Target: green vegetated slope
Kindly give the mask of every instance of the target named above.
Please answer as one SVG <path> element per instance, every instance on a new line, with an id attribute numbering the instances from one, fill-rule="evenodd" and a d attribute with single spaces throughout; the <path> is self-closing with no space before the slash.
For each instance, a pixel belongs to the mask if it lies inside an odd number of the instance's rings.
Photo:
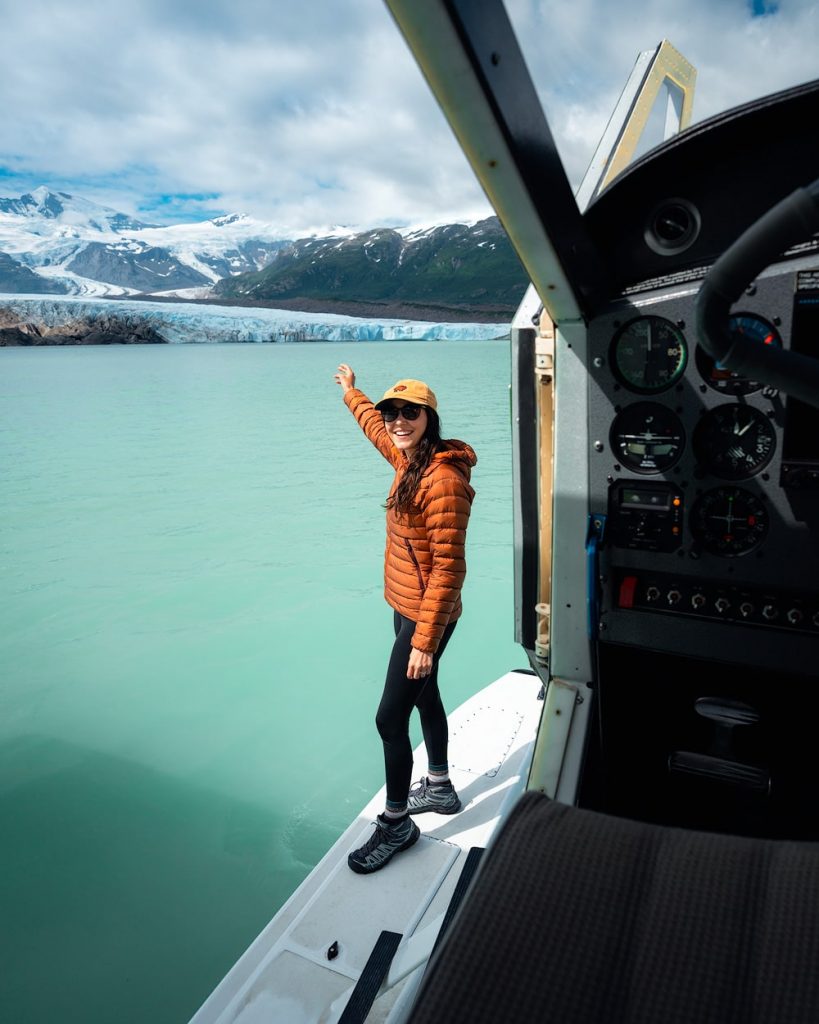
<path id="1" fill-rule="evenodd" d="M 396 303 L 515 311 L 529 281 L 496 217 L 471 225 L 449 225 L 403 236 L 393 229 L 379 229 L 339 239 L 334 237 L 302 239 L 282 249 L 264 270 L 223 280 L 215 288 L 216 295 L 245 300 L 309 299 L 383 303 Z"/>

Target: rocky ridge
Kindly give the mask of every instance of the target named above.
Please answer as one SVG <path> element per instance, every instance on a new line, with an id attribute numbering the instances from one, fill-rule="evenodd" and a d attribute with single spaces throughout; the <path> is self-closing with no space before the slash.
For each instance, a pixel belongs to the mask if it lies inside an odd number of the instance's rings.
<path id="1" fill-rule="evenodd" d="M 15 312 L 7 307 L 0 307 L 0 347 L 72 345 L 153 344 L 166 344 L 167 340 L 141 318 L 135 316 L 102 314 L 84 319 L 70 318 L 58 326 L 49 326 L 44 323 L 21 321 Z"/>

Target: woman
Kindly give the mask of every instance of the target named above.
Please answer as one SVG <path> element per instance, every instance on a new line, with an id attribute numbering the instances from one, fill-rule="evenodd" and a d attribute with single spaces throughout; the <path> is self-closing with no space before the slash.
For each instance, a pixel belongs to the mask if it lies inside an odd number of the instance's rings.
<path id="1" fill-rule="evenodd" d="M 461 613 L 460 593 L 466 570 L 464 555 L 465 534 L 474 493 L 469 483 L 471 467 L 477 462 L 473 449 L 459 440 L 441 440 L 436 397 L 425 383 L 414 380 L 399 380 L 375 406 L 355 385 L 355 374 L 349 365 L 341 363 L 335 376 L 347 405 L 368 438 L 397 471 L 387 501 L 387 538 L 385 564 L 385 598 L 394 610 L 395 640 L 376 722 L 384 747 L 387 798 L 384 813 L 378 816 L 375 832 L 365 845 L 349 854 L 348 865 L 359 874 L 380 870 L 397 853 L 413 845 L 421 833 L 409 815 L 428 811 L 453 815 L 462 805 L 449 778 L 447 756 L 448 728 L 437 684 L 437 666 Z M 410 791 L 413 757 L 408 724 L 414 706 L 419 710 L 429 764 L 427 775 Z"/>

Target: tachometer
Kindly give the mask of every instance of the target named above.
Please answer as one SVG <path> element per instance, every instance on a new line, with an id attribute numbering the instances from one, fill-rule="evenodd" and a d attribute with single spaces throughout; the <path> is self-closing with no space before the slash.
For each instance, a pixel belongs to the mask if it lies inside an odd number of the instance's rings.
<path id="1" fill-rule="evenodd" d="M 776 445 L 775 431 L 767 416 L 755 407 L 736 403 L 717 406 L 704 415 L 695 429 L 692 440 L 694 452 L 702 468 L 712 475 L 729 480 L 738 480 L 750 477 L 759 472 L 767 465 L 774 453 Z"/>
<path id="2" fill-rule="evenodd" d="M 612 340 L 611 357 L 613 371 L 622 384 L 633 391 L 647 394 L 660 392 L 676 383 L 684 373 L 687 360 L 687 345 L 682 331 L 672 322 L 657 316 L 643 316 L 630 321 L 620 328 Z"/>
<path id="3" fill-rule="evenodd" d="M 638 402 L 624 409 L 619 413 L 611 427 L 610 440 L 611 447 L 619 462 L 632 471 L 643 474 L 659 473 L 672 467 L 679 459 L 685 444 L 684 428 L 678 417 L 664 406 L 650 402 Z"/>
<path id="4" fill-rule="evenodd" d="M 725 486 L 706 491 L 696 501 L 691 510 L 689 526 L 694 537 L 704 549 L 716 555 L 731 557 L 743 555 L 757 548 L 765 538 L 768 530 L 768 515 L 762 500 L 749 491 L 739 487 Z"/>
<path id="5" fill-rule="evenodd" d="M 728 395 L 746 395 L 758 391 L 763 387 L 763 383 L 745 378 L 723 367 L 704 351 L 701 346 L 697 346 L 695 357 L 697 367 L 704 381 L 713 389 Z M 729 332 L 757 341 L 761 344 L 781 347 L 781 339 L 773 324 L 754 314 L 738 313 L 729 318 Z"/>

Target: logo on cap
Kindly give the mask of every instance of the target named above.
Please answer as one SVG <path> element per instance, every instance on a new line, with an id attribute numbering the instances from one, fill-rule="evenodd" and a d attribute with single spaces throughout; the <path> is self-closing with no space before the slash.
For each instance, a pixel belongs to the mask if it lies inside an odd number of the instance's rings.
<path id="1" fill-rule="evenodd" d="M 404 391 L 408 389 L 407 388 L 406 385 L 398 385 L 393 388 L 393 391 L 398 392 Z"/>

